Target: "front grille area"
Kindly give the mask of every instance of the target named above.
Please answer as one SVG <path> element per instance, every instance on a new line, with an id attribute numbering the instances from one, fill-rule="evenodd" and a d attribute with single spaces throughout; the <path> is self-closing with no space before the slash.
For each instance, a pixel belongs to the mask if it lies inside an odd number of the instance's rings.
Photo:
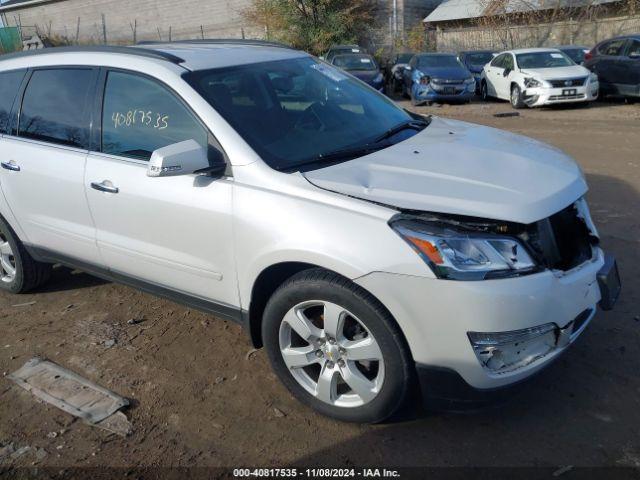
<path id="1" fill-rule="evenodd" d="M 543 220 L 536 222 L 534 231 L 531 231 L 527 242 L 538 256 L 540 261 L 549 268 L 566 271 L 578 266 L 592 258 L 592 246 L 598 245 L 598 238 L 592 235 L 584 221 L 579 216 L 575 205 L 572 205 Z"/>
<path id="2" fill-rule="evenodd" d="M 574 100 L 577 99 L 581 99 L 585 98 L 585 94 L 577 94 L 575 95 L 553 95 L 549 97 L 549 101 Z"/>
<path id="3" fill-rule="evenodd" d="M 431 82 L 435 84 L 444 84 L 448 85 L 455 84 L 462 84 L 464 80 L 454 79 L 449 79 L 433 78 L 432 77 Z"/>
<path id="4" fill-rule="evenodd" d="M 449 94 L 458 94 L 462 93 L 465 89 L 465 87 L 464 86 L 452 85 L 432 85 L 432 89 L 436 92 L 438 93 Z"/>
<path id="5" fill-rule="evenodd" d="M 560 79 L 548 80 L 549 83 L 555 88 L 570 87 L 583 86 L 588 78 L 586 76 L 581 78 L 565 79 Z"/>

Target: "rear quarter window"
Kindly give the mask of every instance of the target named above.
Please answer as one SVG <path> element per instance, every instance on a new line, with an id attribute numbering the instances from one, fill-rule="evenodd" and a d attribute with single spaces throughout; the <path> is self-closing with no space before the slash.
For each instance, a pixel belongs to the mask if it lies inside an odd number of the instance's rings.
<path id="1" fill-rule="evenodd" d="M 497 67 L 502 68 L 503 66 L 503 62 L 504 62 L 506 58 L 506 54 L 501 54 L 503 55 L 499 55 L 492 60 L 490 65 L 494 67 Z"/>
<path id="2" fill-rule="evenodd" d="M 27 70 L 13 70 L 15 71 L 0 72 L 0 133 L 3 134 L 9 133 L 9 116 L 11 112 L 14 101 Z"/>

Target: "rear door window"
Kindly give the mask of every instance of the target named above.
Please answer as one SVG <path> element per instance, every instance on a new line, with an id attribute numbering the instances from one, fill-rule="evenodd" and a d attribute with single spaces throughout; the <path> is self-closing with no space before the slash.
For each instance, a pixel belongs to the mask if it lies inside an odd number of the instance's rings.
<path id="1" fill-rule="evenodd" d="M 184 104 L 174 94 L 154 80 L 138 75 L 116 71 L 112 71 L 108 73 L 103 102 L 102 125 L 102 152 L 114 155 L 143 160 L 149 160 L 154 150 L 187 140 L 193 139 L 206 149 L 208 132 Z M 255 98 L 244 93 L 235 99 L 239 102 L 251 103 Z M 239 88 L 231 84 L 228 88 Z M 251 92 L 248 86 L 245 90 Z"/>
<path id="2" fill-rule="evenodd" d="M 9 133 L 9 116 L 11 112 L 14 101 L 26 72 L 26 70 L 14 70 L 16 71 L 0 72 L 0 134 L 4 134 Z"/>
<path id="3" fill-rule="evenodd" d="M 613 40 L 603 45 L 599 48 L 599 53 L 602 55 L 613 56 L 617 56 L 621 55 L 624 46 L 626 42 L 626 39 L 619 39 L 617 40 Z"/>
<path id="4" fill-rule="evenodd" d="M 95 71 L 91 69 L 78 69 L 47 69 L 34 71 L 30 79 L 24 95 L 19 121 L 18 136 L 62 145 L 88 149 L 91 100 L 95 82 Z"/>

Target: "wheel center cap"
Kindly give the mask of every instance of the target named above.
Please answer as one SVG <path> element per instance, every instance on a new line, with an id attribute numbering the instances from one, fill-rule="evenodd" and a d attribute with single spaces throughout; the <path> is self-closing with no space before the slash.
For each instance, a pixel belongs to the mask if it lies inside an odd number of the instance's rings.
<path id="1" fill-rule="evenodd" d="M 324 348 L 325 355 L 327 359 L 333 362 L 337 362 L 340 358 L 341 357 L 338 345 L 334 345 L 326 344 Z"/>

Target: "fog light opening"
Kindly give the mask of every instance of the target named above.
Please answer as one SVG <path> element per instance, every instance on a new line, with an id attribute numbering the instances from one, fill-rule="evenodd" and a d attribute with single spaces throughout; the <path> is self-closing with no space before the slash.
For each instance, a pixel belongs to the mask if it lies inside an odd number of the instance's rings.
<path id="1" fill-rule="evenodd" d="M 468 337 L 478 360 L 485 369 L 494 374 L 505 374 L 524 367 L 549 354 L 558 347 L 557 336 L 558 327 L 551 323 L 537 327 L 509 332 L 469 332 Z"/>

